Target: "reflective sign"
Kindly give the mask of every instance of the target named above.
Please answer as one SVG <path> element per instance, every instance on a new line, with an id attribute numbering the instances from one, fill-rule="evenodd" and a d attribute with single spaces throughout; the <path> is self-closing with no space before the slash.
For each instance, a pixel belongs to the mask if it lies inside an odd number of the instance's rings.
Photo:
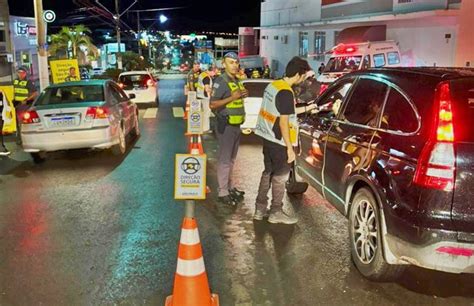
<path id="1" fill-rule="evenodd" d="M 206 198 L 206 165 L 207 155 L 177 154 L 175 161 L 175 199 L 182 200 L 201 200 Z"/>
<path id="2" fill-rule="evenodd" d="M 203 134 L 203 114 L 201 101 L 196 98 L 195 92 L 189 92 L 188 96 L 190 107 L 188 118 L 187 130 L 188 134 L 192 134 L 197 135 Z"/>

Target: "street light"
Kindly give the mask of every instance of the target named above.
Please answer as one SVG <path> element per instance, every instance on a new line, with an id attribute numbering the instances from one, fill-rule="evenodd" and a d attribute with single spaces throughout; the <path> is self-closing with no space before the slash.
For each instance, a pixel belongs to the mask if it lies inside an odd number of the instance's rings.
<path id="1" fill-rule="evenodd" d="M 164 15 L 162 13 L 159 18 L 161 24 L 162 23 L 163 24 L 164 23 L 169 19 Z"/>

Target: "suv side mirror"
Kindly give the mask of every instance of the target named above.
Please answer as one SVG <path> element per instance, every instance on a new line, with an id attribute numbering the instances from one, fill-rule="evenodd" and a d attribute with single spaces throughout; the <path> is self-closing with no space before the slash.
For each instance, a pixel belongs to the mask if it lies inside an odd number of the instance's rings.
<path id="1" fill-rule="evenodd" d="M 128 94 L 130 100 L 137 98 L 135 97 L 137 96 L 133 93 L 129 93 L 131 94 Z"/>

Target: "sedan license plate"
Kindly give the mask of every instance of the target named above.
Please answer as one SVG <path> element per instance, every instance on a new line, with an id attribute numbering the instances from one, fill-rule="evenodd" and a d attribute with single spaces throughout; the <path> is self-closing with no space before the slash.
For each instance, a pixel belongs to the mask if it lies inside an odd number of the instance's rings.
<path id="1" fill-rule="evenodd" d="M 76 123 L 76 121 L 74 117 L 58 117 L 56 118 L 51 118 L 51 125 L 54 127 L 67 127 L 74 126 Z"/>

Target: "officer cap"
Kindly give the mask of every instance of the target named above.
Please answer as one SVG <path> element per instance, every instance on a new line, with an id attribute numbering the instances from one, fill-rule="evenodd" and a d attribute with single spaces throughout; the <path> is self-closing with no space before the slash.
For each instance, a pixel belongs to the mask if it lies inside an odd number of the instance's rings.
<path id="1" fill-rule="evenodd" d="M 26 67 L 22 66 L 17 69 L 18 73 L 19 71 L 28 72 L 28 69 Z"/>
<path id="2" fill-rule="evenodd" d="M 229 58 L 237 60 L 239 60 L 239 58 L 237 54 L 238 53 L 233 52 L 229 52 L 225 54 L 224 57 L 225 58 Z"/>

